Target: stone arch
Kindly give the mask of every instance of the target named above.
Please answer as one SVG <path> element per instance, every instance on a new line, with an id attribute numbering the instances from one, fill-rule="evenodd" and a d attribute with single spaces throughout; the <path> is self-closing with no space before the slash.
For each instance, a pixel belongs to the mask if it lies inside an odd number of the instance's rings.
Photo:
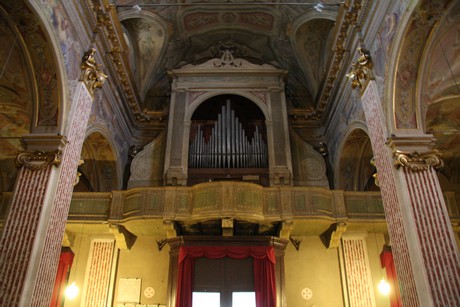
<path id="1" fill-rule="evenodd" d="M 82 191 L 107 192 L 121 188 L 121 176 L 122 172 L 117 153 L 112 139 L 107 131 L 98 127 L 94 127 L 88 132 L 83 144 L 81 156 L 84 161 L 84 163 L 79 166 L 78 171 L 81 175 L 78 184 L 75 186 L 74 191 Z"/>
<path id="2" fill-rule="evenodd" d="M 356 123 L 351 125 L 344 137 L 343 142 L 339 148 L 339 155 L 335 169 L 335 187 L 338 189 L 353 191 L 360 191 L 379 190 L 375 183 L 372 175 L 375 173 L 375 167 L 371 164 L 371 160 L 373 157 L 373 153 L 370 139 L 368 135 L 367 130 L 361 123 Z"/>
<path id="3" fill-rule="evenodd" d="M 460 3 L 456 2 L 443 16 L 439 21 L 426 45 L 419 70 L 419 77 L 417 81 L 417 101 L 420 101 L 420 113 L 422 117 L 422 127 L 424 132 L 435 137 L 437 149 L 441 152 L 445 167 L 439 170 L 438 175 L 441 187 L 445 191 L 458 191 L 460 187 L 460 89 L 459 83 L 460 77 L 460 38 L 458 34 L 460 30 Z"/>
<path id="4" fill-rule="evenodd" d="M 185 117 L 185 121 L 188 122 L 190 121 L 196 109 L 203 103 L 213 97 L 224 95 L 231 95 L 240 96 L 245 98 L 256 104 L 258 108 L 262 111 L 266 121 L 271 121 L 271 117 L 266 102 L 261 99 L 260 97 L 253 93 L 245 91 L 228 91 L 225 90 L 221 91 L 217 91 L 207 92 L 200 95 L 190 102 L 190 106 L 187 109 Z"/>
<path id="5" fill-rule="evenodd" d="M 421 105 L 418 99 L 418 95 L 421 65 L 420 64 L 423 60 L 425 50 L 433 36 L 433 31 L 436 31 L 437 25 L 444 12 L 450 10 L 447 6 L 450 1 L 437 1 L 433 2 L 425 1 L 420 1 L 410 5 L 406 10 L 411 13 L 403 15 L 407 17 L 400 21 L 397 33 L 396 32 L 387 67 L 389 67 L 388 76 L 388 81 L 385 87 L 385 101 L 390 103 L 384 107 L 387 108 L 389 132 L 396 134 L 404 132 L 405 133 L 423 134 L 423 118 Z"/>
<path id="6" fill-rule="evenodd" d="M 16 21 L 15 26 L 23 41 L 25 49 L 30 60 L 30 64 L 34 74 L 32 78 L 34 85 L 34 108 L 33 121 L 31 127 L 31 133 L 64 133 L 66 122 L 66 115 L 69 110 L 67 92 L 67 74 L 58 37 L 50 22 L 50 18 L 46 14 L 43 8 L 36 3 L 26 3 L 22 1 L 6 3 L 4 7 L 7 14 L 16 16 L 10 19 Z M 27 20 L 27 26 L 21 23 L 20 20 Z"/>
<path id="7" fill-rule="evenodd" d="M 13 162 L 18 154 L 22 149 L 21 140 L 24 136 L 32 134 L 60 134 L 65 135 L 65 116 L 68 108 L 64 94 L 67 90 L 66 83 L 66 74 L 59 46 L 48 17 L 45 17 L 39 6 L 35 3 L 26 4 L 22 1 L 15 1 L 0 4 L 0 34 L 2 43 L 0 47 L 0 55 L 5 62 L 2 66 L 2 74 L 0 82 L 0 94 L 2 98 L 0 102 L 0 145 L 2 152 L 0 159 L 0 191 L 11 191 L 15 182 L 18 170 Z M 21 21 L 27 20 L 26 24 Z"/>

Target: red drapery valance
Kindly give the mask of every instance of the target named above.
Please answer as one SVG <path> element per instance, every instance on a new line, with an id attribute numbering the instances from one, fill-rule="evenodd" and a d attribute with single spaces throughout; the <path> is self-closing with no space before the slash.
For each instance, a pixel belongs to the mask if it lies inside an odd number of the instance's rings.
<path id="1" fill-rule="evenodd" d="M 254 287 L 256 294 L 256 307 L 276 307 L 275 261 L 275 256 L 273 246 L 187 246 L 185 247 L 180 247 L 179 256 L 179 262 L 178 279 L 176 301 L 176 307 L 192 307 L 192 301 L 193 282 L 194 264 L 194 258 L 203 257 L 214 259 L 226 257 L 237 259 L 241 259 L 251 257 L 254 259 Z"/>

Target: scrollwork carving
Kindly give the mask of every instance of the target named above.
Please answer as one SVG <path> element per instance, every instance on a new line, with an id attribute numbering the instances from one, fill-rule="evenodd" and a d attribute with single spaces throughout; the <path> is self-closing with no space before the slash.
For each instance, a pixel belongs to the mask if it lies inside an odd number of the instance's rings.
<path id="1" fill-rule="evenodd" d="M 51 165 L 58 166 L 61 162 L 61 151 L 59 150 L 55 152 L 45 152 L 41 151 L 31 152 L 20 152 L 16 159 L 17 166 L 23 166 L 30 170 L 35 171 L 43 169 Z"/>
<path id="2" fill-rule="evenodd" d="M 393 150 L 394 159 L 394 163 L 397 168 L 401 166 L 406 167 L 415 172 L 427 170 L 431 167 L 438 169 L 443 167 L 443 162 L 441 158 L 441 153 L 437 150 L 421 153 L 415 152 L 408 152 L 397 150 Z"/>

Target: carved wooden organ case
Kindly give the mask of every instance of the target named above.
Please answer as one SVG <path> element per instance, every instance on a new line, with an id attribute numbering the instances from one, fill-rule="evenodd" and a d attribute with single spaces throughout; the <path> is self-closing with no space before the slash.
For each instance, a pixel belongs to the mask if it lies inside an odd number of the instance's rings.
<path id="1" fill-rule="evenodd" d="M 165 160 L 165 172 L 164 177 L 166 185 L 193 185 L 200 182 L 224 180 L 231 180 L 255 182 L 265 186 L 292 185 L 292 167 L 286 106 L 284 90 L 284 78 L 287 72 L 268 65 L 256 65 L 242 59 L 235 59 L 227 56 L 220 59 L 213 59 L 199 65 L 188 65 L 169 72 L 172 79 L 171 107 L 169 118 Z"/>

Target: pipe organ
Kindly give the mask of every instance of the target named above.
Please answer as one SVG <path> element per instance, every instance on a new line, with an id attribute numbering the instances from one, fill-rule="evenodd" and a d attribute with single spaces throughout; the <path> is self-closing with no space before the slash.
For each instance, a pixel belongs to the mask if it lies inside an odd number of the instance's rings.
<path id="1" fill-rule="evenodd" d="M 280 186 L 292 184 L 292 170 L 289 129 L 284 88 L 287 72 L 268 64 L 258 65 L 241 58 L 233 59 L 239 63 L 238 67 L 217 57 L 196 65 L 190 64 L 168 71 L 172 81 L 170 113 L 168 117 L 168 132 L 165 151 L 164 185 L 192 185 L 212 181 L 243 181 L 256 183 L 265 186 Z"/>
<path id="2" fill-rule="evenodd" d="M 197 124 L 194 135 L 192 135 L 190 139 L 188 163 L 190 168 L 268 168 L 268 154 L 267 145 L 263 135 L 264 127 L 260 124 L 255 126 L 254 132 L 252 136 L 247 135 L 247 132 L 230 106 L 230 99 L 226 102 L 209 132 L 204 130 L 202 124 Z"/>

